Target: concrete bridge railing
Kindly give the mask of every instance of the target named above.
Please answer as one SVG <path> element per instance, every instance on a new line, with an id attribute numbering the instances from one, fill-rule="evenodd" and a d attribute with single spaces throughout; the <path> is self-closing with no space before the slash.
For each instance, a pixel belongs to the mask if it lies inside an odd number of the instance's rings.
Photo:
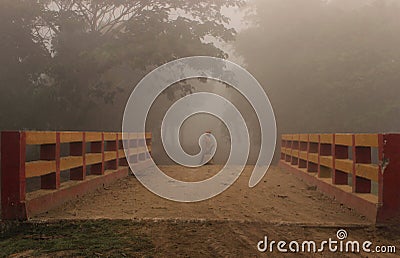
<path id="1" fill-rule="evenodd" d="M 108 132 L 46 132 L 14 131 L 1 133 L 1 214 L 3 219 L 26 219 L 35 214 L 44 212 L 65 202 L 128 175 L 128 160 L 134 163 L 145 162 L 150 158 L 151 150 L 151 133 L 131 133 L 127 134 Z M 40 189 L 27 193 L 27 181 L 32 178 L 40 178 Z M 38 157 L 27 160 L 27 149 L 36 146 Z M 69 172 L 66 178 L 62 178 L 61 173 L 65 171 Z M 126 150 L 127 158 L 125 154 L 124 145 L 130 147 Z"/>
<path id="2" fill-rule="evenodd" d="M 281 140 L 281 160 L 280 165 L 287 168 L 307 182 L 316 185 L 323 192 L 333 197 L 342 203 L 356 210 L 375 222 L 381 222 L 400 215 L 400 134 L 284 134 Z"/>

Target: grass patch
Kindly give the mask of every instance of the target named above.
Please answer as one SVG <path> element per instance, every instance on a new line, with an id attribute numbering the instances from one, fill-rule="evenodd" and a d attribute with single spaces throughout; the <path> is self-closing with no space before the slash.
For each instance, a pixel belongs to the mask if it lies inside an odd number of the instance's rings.
<path id="1" fill-rule="evenodd" d="M 22 223 L 1 234 L 0 239 L 0 256 L 5 257 L 11 255 L 30 251 L 28 255 L 41 255 L 62 253 L 62 256 L 83 256 L 114 257 L 153 256 L 154 247 L 149 237 L 139 233 L 138 224 L 132 221 L 112 220 L 89 220 L 87 221 L 62 221 L 54 223 Z"/>

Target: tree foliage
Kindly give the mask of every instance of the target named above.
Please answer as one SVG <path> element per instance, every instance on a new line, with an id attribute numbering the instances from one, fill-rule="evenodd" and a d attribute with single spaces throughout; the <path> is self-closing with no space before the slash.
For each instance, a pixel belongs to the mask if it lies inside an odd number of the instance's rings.
<path id="1" fill-rule="evenodd" d="M 165 0 L 40 0 L 36 1 L 22 0 L 6 0 L 1 3 L 1 24 L 4 37 L 0 39 L 2 60 L 0 75 L 3 96 L 14 94 L 8 98 L 10 102 L 20 101 L 25 103 L 19 106 L 21 110 L 3 114 L 2 121 L 7 121 L 14 117 L 20 117 L 12 124 L 4 122 L 3 126 L 60 129 L 99 127 L 95 121 L 106 117 L 98 110 L 107 112 L 104 104 L 114 104 L 110 107 L 122 113 L 124 104 L 116 101 L 121 93 L 129 94 L 135 82 L 149 70 L 176 58 L 193 55 L 208 55 L 226 58 L 226 54 L 211 41 L 207 41 L 208 37 L 223 41 L 232 41 L 236 32 L 228 26 L 229 19 L 221 13 L 221 8 L 242 5 L 242 0 L 205 0 L 199 1 Z M 115 118 L 111 127 L 118 128 L 120 122 L 115 116 L 107 114 L 111 119 Z M 35 123 L 28 122 L 29 116 L 36 119 Z M 189 90 L 183 86 L 182 91 Z"/>
<path id="2" fill-rule="evenodd" d="M 25 115 L 27 110 L 31 109 L 34 104 L 34 94 L 40 84 L 40 74 L 45 71 L 48 63 L 49 55 L 46 49 L 40 44 L 38 39 L 32 35 L 33 24 L 37 16 L 41 11 L 40 7 L 30 2 L 25 3 L 20 1 L 4 0 L 1 5 L 0 12 L 0 30 L 2 33 L 0 40 L 0 94 L 1 98 L 0 103 L 1 108 L 0 121 L 7 121 L 8 127 L 15 127 L 20 124 L 21 116 Z M 30 124 L 35 121 L 28 115 L 23 118 L 29 120 Z"/>

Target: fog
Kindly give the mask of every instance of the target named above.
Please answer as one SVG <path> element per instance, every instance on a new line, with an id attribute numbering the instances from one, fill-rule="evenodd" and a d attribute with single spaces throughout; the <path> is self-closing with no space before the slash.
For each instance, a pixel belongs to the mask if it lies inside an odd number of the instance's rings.
<path id="1" fill-rule="evenodd" d="M 1 130 L 60 130 L 121 131 L 123 111 L 130 94 L 141 78 L 156 67 L 181 57 L 197 55 L 209 55 L 234 61 L 248 69 L 260 83 L 270 98 L 277 119 L 278 133 L 385 132 L 400 130 L 400 96 L 400 0 L 385 0 L 317 0 L 185 1 L 94 1 L 90 0 L 70 1 L 47 1 L 5 0 L 0 3 L 0 29 L 3 35 L 0 39 L 0 103 L 2 110 L 0 116 Z M 233 88 L 215 81 L 190 80 L 172 86 L 159 97 L 152 107 L 147 123 L 148 131 L 153 132 L 153 156 L 158 164 L 172 164 L 164 151 L 160 138 L 160 125 L 166 110 L 178 99 L 188 94 L 205 91 L 216 93 L 230 100 L 245 117 L 251 139 L 250 163 L 255 163 L 260 145 L 260 130 L 257 118 L 249 103 Z M 222 123 L 210 115 L 196 115 L 185 122 L 180 133 L 183 148 L 191 155 L 199 151 L 198 137 L 206 131 L 212 131 L 219 143 L 214 162 L 224 164 L 229 154 L 229 133 Z"/>
<path id="2" fill-rule="evenodd" d="M 254 1 L 254 7 L 257 13 L 247 17 L 255 26 L 240 32 L 235 43 L 237 53 L 245 57 L 246 66 L 265 87 L 274 107 L 280 132 L 379 132 L 398 131 L 400 123 L 397 117 L 400 110 L 399 102 L 400 38 L 399 1 L 302 1 L 272 0 L 270 1 Z"/>

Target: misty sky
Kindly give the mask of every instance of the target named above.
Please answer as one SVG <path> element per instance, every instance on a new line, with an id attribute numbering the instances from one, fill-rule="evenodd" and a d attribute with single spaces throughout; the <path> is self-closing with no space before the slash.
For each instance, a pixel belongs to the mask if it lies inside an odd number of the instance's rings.
<path id="1" fill-rule="evenodd" d="M 244 7 L 224 7 L 236 1 L 222 0 L 213 5 L 207 5 L 207 1 L 185 2 L 169 0 L 156 2 L 161 8 L 136 8 L 132 19 L 120 21 L 124 28 L 104 29 L 110 14 L 104 14 L 102 23 L 93 17 L 94 10 L 79 9 L 78 5 L 69 9 L 67 1 L 51 0 L 50 8 L 46 1 L 4 0 L 0 13 L 0 25 L 4 36 L 0 40 L 0 57 L 1 109 L 10 111 L 0 114 L 3 130 L 65 130 L 120 131 L 126 102 L 135 85 L 151 70 L 172 60 L 187 56 L 204 55 L 226 58 L 245 67 L 260 83 L 269 97 L 275 112 L 279 133 L 380 132 L 400 131 L 400 120 L 396 118 L 400 111 L 400 46 L 400 0 L 333 0 L 329 1 L 309 0 L 249 0 Z M 201 83 L 191 82 L 173 88 L 160 97 L 159 110 L 164 110 L 181 97 L 188 94 L 207 90 L 220 94 L 233 102 L 245 114 L 253 143 L 252 152 L 257 153 L 259 133 L 258 123 L 254 113 L 240 94 L 229 87 L 213 82 Z M 229 138 L 223 124 L 210 117 L 198 117 L 183 126 L 183 145 L 190 152 L 196 152 L 198 136 L 202 131 L 213 130 L 221 148 L 217 150 L 217 160 L 224 160 L 229 146 Z M 157 134 L 163 116 L 156 112 L 149 128 L 155 136 L 155 157 L 167 161 Z M 128 6 L 119 6 L 121 2 L 98 1 L 104 8 L 118 13 Z M 64 5 L 65 10 L 55 9 L 55 2 Z M 177 8 L 187 15 L 175 16 Z M 224 15 L 231 19 L 229 25 L 225 23 Z M 170 10 L 168 3 L 178 5 Z M 51 34 L 45 34 L 46 28 L 51 28 Z M 255 154 L 251 153 L 250 160 L 254 162 Z"/>

